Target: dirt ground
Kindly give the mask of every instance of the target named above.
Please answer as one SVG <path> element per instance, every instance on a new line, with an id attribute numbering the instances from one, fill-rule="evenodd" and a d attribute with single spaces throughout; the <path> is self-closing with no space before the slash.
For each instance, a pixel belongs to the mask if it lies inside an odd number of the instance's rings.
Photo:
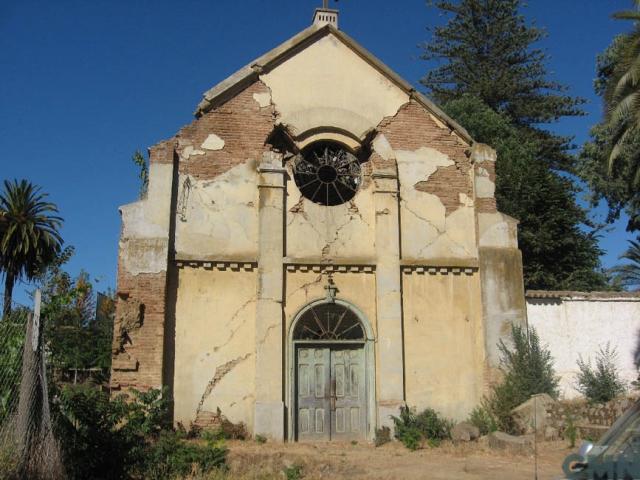
<path id="1" fill-rule="evenodd" d="M 248 442 L 230 442 L 229 447 L 230 472 L 228 478 L 257 479 L 286 478 L 284 471 L 287 467 L 300 466 L 302 479 L 367 479 L 388 480 L 395 479 L 410 480 L 414 479 L 501 480 L 534 479 L 534 457 L 491 450 L 484 445 L 476 443 L 455 445 L 446 443 L 437 448 L 429 448 L 413 452 L 396 442 L 378 448 L 367 444 L 279 444 Z M 566 442 L 547 442 L 538 444 L 538 480 L 553 480 L 563 478 L 561 466 L 565 457 L 577 449 L 569 449 Z"/>

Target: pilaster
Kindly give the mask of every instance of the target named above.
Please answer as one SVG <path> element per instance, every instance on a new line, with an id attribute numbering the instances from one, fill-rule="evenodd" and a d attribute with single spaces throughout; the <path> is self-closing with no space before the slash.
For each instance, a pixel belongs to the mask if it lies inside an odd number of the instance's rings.
<path id="1" fill-rule="evenodd" d="M 259 174 L 259 224 L 258 273 L 256 319 L 256 394 L 254 428 L 256 435 L 262 435 L 273 440 L 284 440 L 284 412 L 282 375 L 283 367 L 283 312 L 282 308 L 283 298 L 284 214 L 285 178 L 286 172 L 282 164 L 282 155 L 272 152 L 265 152 L 258 168 Z"/>
<path id="2" fill-rule="evenodd" d="M 374 196 L 376 215 L 376 253 L 377 257 L 376 274 L 377 330 L 377 351 L 378 363 L 377 374 L 379 379 L 377 404 L 378 410 L 378 427 L 387 426 L 394 427 L 390 415 L 398 415 L 398 409 L 404 402 L 404 375 L 401 276 L 400 254 L 399 197 L 397 173 L 385 169 L 385 171 L 374 172 L 375 191 Z"/>

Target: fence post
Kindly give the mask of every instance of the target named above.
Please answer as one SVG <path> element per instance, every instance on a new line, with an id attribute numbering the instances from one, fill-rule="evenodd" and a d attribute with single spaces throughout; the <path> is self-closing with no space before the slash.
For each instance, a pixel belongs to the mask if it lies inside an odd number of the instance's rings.
<path id="1" fill-rule="evenodd" d="M 28 467 L 33 448 L 40 425 L 40 415 L 43 400 L 41 396 L 42 390 L 39 385 L 41 342 L 40 301 L 41 297 L 40 290 L 36 290 L 33 314 L 29 313 L 27 319 L 25 338 L 22 361 L 22 375 L 20 386 L 18 409 L 16 421 L 16 430 L 20 459 L 20 470 L 24 472 Z"/>

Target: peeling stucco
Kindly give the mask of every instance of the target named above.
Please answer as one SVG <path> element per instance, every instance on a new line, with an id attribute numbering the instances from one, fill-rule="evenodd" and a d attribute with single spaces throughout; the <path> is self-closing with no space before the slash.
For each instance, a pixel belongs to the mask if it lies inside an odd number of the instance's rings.
<path id="1" fill-rule="evenodd" d="M 412 231 L 412 235 L 402 235 L 402 251 L 405 256 L 412 259 L 427 258 L 467 258 L 477 256 L 474 231 L 474 212 L 472 204 L 466 194 L 458 208 L 447 215 L 447 209 L 438 196 L 416 188 L 416 180 L 427 183 L 433 174 L 439 169 L 454 166 L 455 162 L 446 155 L 429 147 L 422 147 L 415 151 L 407 151 L 399 150 L 395 152 L 398 164 L 398 171 L 400 183 L 402 229 L 406 232 Z"/>
<path id="2" fill-rule="evenodd" d="M 479 167 L 476 172 L 475 184 L 476 186 L 476 198 L 493 198 L 495 195 L 495 183 L 491 179 L 489 173 L 485 168 Z"/>
<path id="3" fill-rule="evenodd" d="M 188 176 L 181 176 L 178 211 L 182 221 L 177 223 L 176 234 L 176 252 L 179 257 L 199 258 L 211 256 L 226 257 L 239 256 L 243 258 L 255 258 L 257 251 L 258 227 L 257 205 L 258 201 L 256 185 L 257 173 L 254 166 L 247 162 L 234 167 L 212 181 L 197 180 Z"/>
<path id="4" fill-rule="evenodd" d="M 271 103 L 271 93 L 269 92 L 265 92 L 263 93 L 255 93 L 254 92 L 253 97 L 260 107 L 263 108 L 267 107 L 272 104 Z"/>
<path id="5" fill-rule="evenodd" d="M 225 145 L 225 141 L 217 135 L 212 133 L 207 136 L 206 140 L 202 143 L 201 148 L 214 151 L 223 149 Z M 256 95 L 258 94 L 254 94 L 254 96 Z"/>

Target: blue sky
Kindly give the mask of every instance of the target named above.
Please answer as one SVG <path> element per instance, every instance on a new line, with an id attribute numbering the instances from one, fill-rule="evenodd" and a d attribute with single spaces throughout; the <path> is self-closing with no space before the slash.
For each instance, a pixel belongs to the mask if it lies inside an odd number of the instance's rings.
<path id="1" fill-rule="evenodd" d="M 320 0 L 173 0 L 1 0 L 0 11 L 0 178 L 27 178 L 45 188 L 65 219 L 63 234 L 67 243 L 76 246 L 76 254 L 68 268 L 74 273 L 83 268 L 99 281 L 100 288 L 114 287 L 120 222 L 117 207 L 137 199 L 137 172 L 130 160 L 132 153 L 169 137 L 190 120 L 202 93 L 245 64 L 307 27 Z M 561 133 L 575 135 L 577 144 L 587 139 L 589 127 L 600 119 L 602 107 L 592 88 L 595 58 L 627 24 L 610 19 L 611 13 L 631 7 L 631 0 L 532 0 L 524 13 L 550 34 L 541 45 L 551 56 L 549 67 L 554 79 L 568 85 L 571 94 L 588 98 L 587 117 L 564 120 L 553 128 Z M 426 0 L 340 0 L 341 28 L 416 86 L 429 66 L 419 58 L 418 44 L 429 38 L 426 28 L 444 22 L 437 11 L 426 6 Z M 602 236 L 604 266 L 611 266 L 627 245 L 624 219 Z M 26 301 L 22 288 L 16 299 Z"/>

